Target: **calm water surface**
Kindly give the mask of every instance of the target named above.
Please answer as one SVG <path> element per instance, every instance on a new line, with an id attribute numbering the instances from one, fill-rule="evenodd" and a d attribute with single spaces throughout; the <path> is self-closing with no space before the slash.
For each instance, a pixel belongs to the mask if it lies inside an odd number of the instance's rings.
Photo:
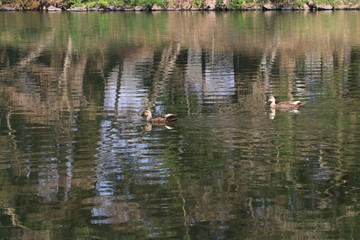
<path id="1" fill-rule="evenodd" d="M 241 12 L 89 13 L 0 13 L 0 239 L 290 239 L 360 239 L 360 229 L 360 93 L 360 12 Z M 279 100 L 301 100 L 307 103 L 298 113 L 271 111 L 264 101 L 271 93 Z M 139 115 L 146 108 L 158 113 L 175 113 L 180 120 L 167 126 L 146 123 Z"/>

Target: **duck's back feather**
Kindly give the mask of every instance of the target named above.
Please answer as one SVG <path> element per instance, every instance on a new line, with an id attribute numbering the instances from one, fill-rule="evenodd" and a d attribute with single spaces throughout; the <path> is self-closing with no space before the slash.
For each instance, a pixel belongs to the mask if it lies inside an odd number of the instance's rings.
<path id="1" fill-rule="evenodd" d="M 284 101 L 286 102 L 281 102 L 277 104 L 276 103 L 276 107 L 281 108 L 295 108 L 300 107 L 304 105 L 304 103 L 300 101 Z"/>
<path id="2" fill-rule="evenodd" d="M 151 120 L 154 121 L 168 122 L 172 122 L 178 120 L 178 118 L 176 118 L 174 114 L 159 114 L 161 115 L 157 115 Z"/>

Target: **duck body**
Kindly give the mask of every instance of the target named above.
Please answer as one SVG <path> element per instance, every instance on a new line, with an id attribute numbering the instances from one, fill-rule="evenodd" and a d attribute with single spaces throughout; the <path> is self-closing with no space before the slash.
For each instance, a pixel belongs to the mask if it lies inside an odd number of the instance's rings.
<path id="1" fill-rule="evenodd" d="M 164 114 L 156 115 L 153 117 L 152 118 L 152 114 L 149 110 L 145 110 L 141 115 L 142 116 L 146 116 L 146 120 L 149 122 L 158 123 L 162 123 L 173 122 L 179 119 L 173 114 Z"/>
<path id="2" fill-rule="evenodd" d="M 276 104 L 275 98 L 272 96 L 270 96 L 268 100 L 269 103 L 270 101 L 270 107 L 273 108 L 283 109 L 286 110 L 291 109 L 295 109 L 299 108 L 305 104 L 304 102 L 298 101 L 287 101 L 281 102 Z"/>

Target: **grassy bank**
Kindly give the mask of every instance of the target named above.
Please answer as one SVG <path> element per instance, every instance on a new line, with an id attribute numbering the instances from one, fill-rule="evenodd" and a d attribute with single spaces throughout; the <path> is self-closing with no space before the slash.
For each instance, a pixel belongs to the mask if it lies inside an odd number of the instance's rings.
<path id="1" fill-rule="evenodd" d="M 270 1 L 266 0 L 0 0 L 0 10 L 50 10 L 54 11 L 58 10 L 83 11 L 95 11 L 108 10 L 112 11 L 121 10 L 279 10 L 283 9 L 292 10 L 323 10 L 346 9 L 353 9 L 360 10 L 360 0 L 274 0 Z"/>

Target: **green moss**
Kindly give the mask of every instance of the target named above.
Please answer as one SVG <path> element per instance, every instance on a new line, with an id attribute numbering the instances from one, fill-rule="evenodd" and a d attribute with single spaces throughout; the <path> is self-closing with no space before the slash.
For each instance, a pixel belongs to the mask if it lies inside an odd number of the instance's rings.
<path id="1" fill-rule="evenodd" d="M 335 6 L 341 3 L 339 2 L 341 1 L 333 0 L 317 0 L 316 3 L 319 4 L 324 4 L 328 5 Z"/>
<path id="2" fill-rule="evenodd" d="M 244 0 L 232 0 L 231 2 L 230 0 L 229 7 L 231 9 L 239 9 L 243 7 L 244 5 Z"/>
<path id="3" fill-rule="evenodd" d="M 153 6 L 154 5 L 163 6 L 161 7 L 166 7 L 167 5 L 167 1 L 165 0 L 136 0 L 135 4 L 132 5 L 135 5 L 149 7 Z"/>
<path id="4" fill-rule="evenodd" d="M 229 3 L 229 9 L 241 9 L 245 7 L 249 4 L 254 4 L 254 1 L 252 0 L 231 0 Z M 258 5 L 260 3 L 263 3 L 263 1 L 259 0 L 261 1 L 257 1 Z"/>
<path id="5" fill-rule="evenodd" d="M 205 6 L 205 1 L 201 0 L 192 0 L 191 2 L 193 6 L 201 8 L 201 7 Z"/>

